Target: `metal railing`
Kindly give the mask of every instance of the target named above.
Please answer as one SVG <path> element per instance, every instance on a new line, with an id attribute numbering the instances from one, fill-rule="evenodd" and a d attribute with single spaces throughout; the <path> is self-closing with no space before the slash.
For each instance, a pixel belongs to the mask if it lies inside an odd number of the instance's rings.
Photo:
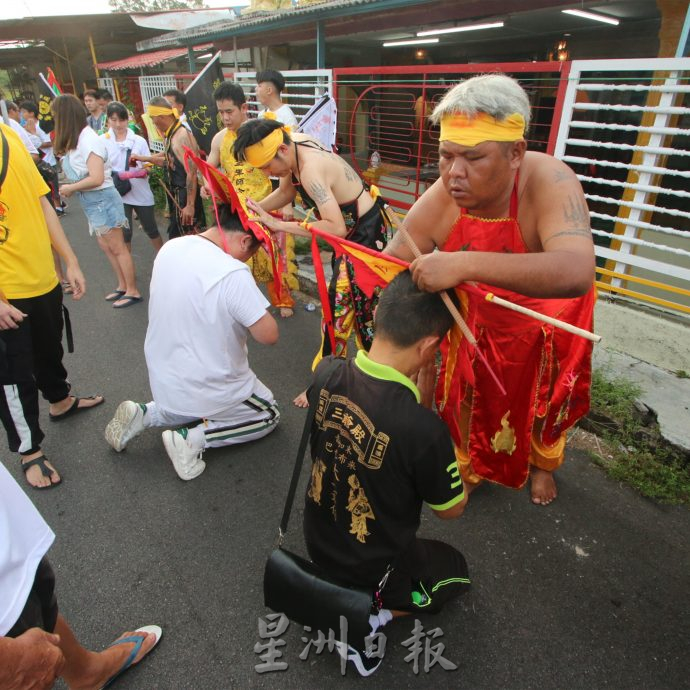
<path id="1" fill-rule="evenodd" d="M 611 295 L 648 303 L 676 312 L 690 314 L 690 58 L 674 59 L 578 61 L 572 63 L 556 145 L 555 154 L 574 169 L 583 186 L 589 207 L 597 257 L 598 288 Z"/>

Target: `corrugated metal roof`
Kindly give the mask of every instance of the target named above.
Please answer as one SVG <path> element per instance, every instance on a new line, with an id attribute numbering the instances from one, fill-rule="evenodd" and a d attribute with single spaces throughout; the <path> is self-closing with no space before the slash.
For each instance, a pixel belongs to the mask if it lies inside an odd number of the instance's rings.
<path id="1" fill-rule="evenodd" d="M 401 4 L 391 0 L 324 0 L 324 2 L 308 4 L 307 6 L 275 11 L 258 11 L 242 16 L 237 20 L 222 20 L 203 25 L 189 30 L 172 32 L 136 43 L 138 50 L 145 50 L 167 46 L 185 44 L 199 40 L 207 40 L 212 36 L 217 36 L 221 34 L 239 34 L 247 32 L 253 28 L 264 26 L 276 21 L 290 20 L 303 21 L 311 15 L 315 15 L 315 19 L 331 17 L 349 9 L 370 5 L 373 12 L 379 5 L 383 8 L 392 4 Z"/>
<path id="2" fill-rule="evenodd" d="M 106 62 L 98 63 L 98 68 L 105 70 L 114 71 L 154 66 L 189 54 L 187 47 L 162 50 L 143 54 L 138 54 L 122 59 Z M 212 47 L 212 43 L 201 46 L 196 46 L 194 50 L 207 50 Z"/>

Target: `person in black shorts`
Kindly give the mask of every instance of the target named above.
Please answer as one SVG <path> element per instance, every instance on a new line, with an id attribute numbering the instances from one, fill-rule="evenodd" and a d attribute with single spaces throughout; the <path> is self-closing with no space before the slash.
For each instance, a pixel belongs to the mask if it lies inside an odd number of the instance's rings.
<path id="1" fill-rule="evenodd" d="M 165 175 L 166 194 L 170 219 L 167 231 L 169 240 L 188 234 L 196 234 L 205 229 L 206 225 L 202 200 L 199 191 L 196 166 L 190 161 L 185 168 L 184 153 L 185 146 L 198 154 L 198 146 L 191 132 L 180 122 L 177 110 L 172 107 L 164 97 L 156 96 L 149 101 L 147 112 L 153 123 L 164 137 L 165 147 L 163 154 L 146 155 L 133 153 L 130 157 L 131 163 L 142 162 L 150 162 L 163 167 Z"/>
<path id="2" fill-rule="evenodd" d="M 408 271 L 403 271 L 383 290 L 375 317 L 374 338 L 369 354 L 360 350 L 352 361 L 325 359 L 315 372 L 315 382 L 309 390 L 309 402 L 317 409 L 311 432 L 312 471 L 305 502 L 304 535 L 310 558 L 325 570 L 353 585 L 376 588 L 388 569 L 393 568 L 381 593 L 383 609 L 369 620 L 373 632 L 397 615 L 421 612 L 438 613 L 446 602 L 469 587 L 467 564 L 461 553 L 447 543 L 417 538 L 422 501 L 441 519 L 458 518 L 463 512 L 467 500 L 447 426 L 430 410 L 420 404 L 420 391 L 411 380 L 424 365 L 434 361 L 440 342 L 452 324 L 452 317 L 438 294 L 422 292 L 414 284 Z M 347 654 L 362 675 L 371 674 L 382 660 L 369 658 L 351 642 Z"/>
<path id="3" fill-rule="evenodd" d="M 98 653 L 87 650 L 79 642 L 64 616 L 60 613 L 55 592 L 55 574 L 45 554 L 53 542 L 55 535 L 8 471 L 0 463 L 0 533 L 4 537 L 0 554 L 0 688 L 4 690 L 51 689 L 56 678 L 61 676 L 69 688 L 104 688 L 132 666 L 139 663 L 156 645 L 163 635 L 159 626 L 145 626 L 120 636 L 106 649 Z"/>

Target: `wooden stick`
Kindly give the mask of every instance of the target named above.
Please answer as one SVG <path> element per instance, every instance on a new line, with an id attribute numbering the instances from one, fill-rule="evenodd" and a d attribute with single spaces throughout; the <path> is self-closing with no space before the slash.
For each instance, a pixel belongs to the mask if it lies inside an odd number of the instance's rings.
<path id="1" fill-rule="evenodd" d="M 446 306 L 465 337 L 474 348 L 476 355 L 484 365 L 492 378 L 503 395 L 507 395 L 506 391 L 502 383 L 489 364 L 481 350 L 477 345 L 476 339 L 447 293 L 448 292 L 444 290 L 439 293 L 443 301 Z M 399 224 L 397 229 L 412 252 L 416 259 L 423 255 L 422 254 L 409 234 L 402 224 Z"/>
<path id="2" fill-rule="evenodd" d="M 577 335 L 593 342 L 597 343 L 601 341 L 602 337 L 591 332 L 572 325 L 564 321 L 551 317 L 501 298 L 490 292 L 485 295 L 485 300 L 496 304 L 506 308 L 532 317 L 545 323 L 552 325 L 572 334 Z"/>
<path id="3" fill-rule="evenodd" d="M 464 335 L 471 344 L 476 347 L 477 342 L 473 334 L 462 317 L 445 290 L 442 290 L 439 294 Z M 420 258 L 422 254 L 409 234 L 401 223 L 397 229 L 412 252 L 415 258 Z"/>
<path id="4" fill-rule="evenodd" d="M 599 343 L 602 338 L 601 336 L 572 325 L 564 321 L 551 317 L 501 298 L 489 292 L 485 296 L 485 300 L 496 304 L 508 309 L 530 316 L 535 319 L 554 326 L 572 334 L 582 337 L 595 343 Z M 399 224 L 397 230 L 402 236 L 417 259 L 421 254 L 411 238 L 402 224 Z M 441 295 L 452 314 L 453 310 L 457 311 L 444 290 Z M 467 334 L 458 321 L 458 323 L 463 333 L 473 345 L 476 343 L 471 333 Z"/>
<path id="5" fill-rule="evenodd" d="M 183 212 L 177 201 L 166 185 L 159 177 L 158 182 L 162 187 L 166 193 L 177 209 L 180 214 Z"/>

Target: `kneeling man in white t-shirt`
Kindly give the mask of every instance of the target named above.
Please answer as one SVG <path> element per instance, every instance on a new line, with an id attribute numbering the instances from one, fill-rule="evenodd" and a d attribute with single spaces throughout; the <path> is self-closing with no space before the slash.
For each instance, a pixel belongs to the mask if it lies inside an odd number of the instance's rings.
<path id="1" fill-rule="evenodd" d="M 155 259 L 150 287 L 149 322 L 145 343 L 145 353 L 153 401 L 145 404 L 128 401 L 121 403 L 105 431 L 105 438 L 116 451 L 122 451 L 130 440 L 148 427 L 175 427 L 162 433 L 164 446 L 180 478 L 188 481 L 204 472 L 203 451 L 207 448 L 242 443 L 263 437 L 275 429 L 280 417 L 273 395 L 248 366 L 247 335 L 262 344 L 275 344 L 278 339 L 278 326 L 268 311 L 269 303 L 257 287 L 245 262 L 258 250 L 259 242 L 251 232 L 245 231 L 238 217 L 226 206 L 219 206 L 220 227 L 214 226 L 201 234 L 179 237 L 165 244 Z"/>

